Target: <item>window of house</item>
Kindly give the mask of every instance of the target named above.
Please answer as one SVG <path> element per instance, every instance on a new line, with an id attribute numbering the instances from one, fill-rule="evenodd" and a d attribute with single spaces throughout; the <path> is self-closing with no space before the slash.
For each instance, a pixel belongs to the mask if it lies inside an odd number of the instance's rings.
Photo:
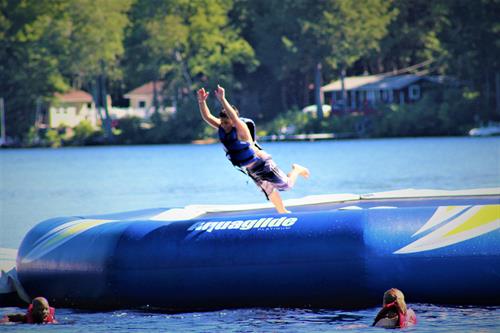
<path id="1" fill-rule="evenodd" d="M 350 94 L 351 108 L 351 109 L 355 109 L 356 107 L 356 91 L 350 91 L 352 92 L 348 92 L 348 98 L 349 100 L 349 96 Z"/>
<path id="2" fill-rule="evenodd" d="M 138 103 L 138 107 L 141 108 L 145 108 L 146 106 L 146 101 L 142 100 L 141 99 Z"/>
<path id="3" fill-rule="evenodd" d="M 375 100 L 375 92 L 373 90 L 369 90 L 367 93 L 367 97 L 366 98 L 369 103 L 373 103 Z"/>
<path id="4" fill-rule="evenodd" d="M 383 101 L 387 103 L 392 102 L 392 90 L 384 89 L 385 90 L 381 90 L 381 95 L 382 101 Z"/>
<path id="5" fill-rule="evenodd" d="M 415 100 L 419 99 L 421 95 L 420 86 L 418 85 L 412 85 L 410 86 L 409 87 L 409 97 L 411 100 Z"/>

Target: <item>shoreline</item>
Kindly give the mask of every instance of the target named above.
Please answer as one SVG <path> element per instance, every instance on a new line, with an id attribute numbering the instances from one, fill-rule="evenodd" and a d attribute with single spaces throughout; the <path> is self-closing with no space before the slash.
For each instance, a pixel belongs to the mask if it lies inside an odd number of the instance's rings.
<path id="1" fill-rule="evenodd" d="M 499 135 L 483 136 L 458 135 L 426 136 L 385 136 L 381 137 L 359 136 L 349 133 L 336 134 L 334 133 L 313 133 L 309 134 L 281 135 L 269 135 L 258 137 L 257 142 L 285 142 L 302 141 L 306 142 L 323 141 L 348 140 L 369 140 L 392 139 L 430 138 L 499 138 Z M 200 139 L 183 142 L 142 143 L 130 143 L 124 144 L 112 143 L 87 144 L 75 145 L 63 145 L 56 147 L 52 147 L 48 145 L 23 145 L 19 144 L 7 145 L 0 145 L 0 149 L 19 149 L 42 148 L 49 148 L 53 149 L 62 148 L 90 147 L 129 146 L 163 145 L 176 145 L 193 144 L 198 145 L 217 144 L 219 141 L 215 138 L 203 138 L 205 139 Z"/>

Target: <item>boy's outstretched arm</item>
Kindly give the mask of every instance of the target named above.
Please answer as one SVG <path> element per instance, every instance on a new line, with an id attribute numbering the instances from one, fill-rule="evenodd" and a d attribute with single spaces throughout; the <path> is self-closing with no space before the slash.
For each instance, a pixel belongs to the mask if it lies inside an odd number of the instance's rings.
<path id="1" fill-rule="evenodd" d="M 201 115 L 204 121 L 210 125 L 212 127 L 217 129 L 220 125 L 220 119 L 212 115 L 206 103 L 206 99 L 208 98 L 209 92 L 206 92 L 203 87 L 197 91 L 197 94 L 198 104 L 200 111 Z"/>
<path id="2" fill-rule="evenodd" d="M 216 92 L 215 93 L 217 98 L 226 112 L 228 116 L 233 122 L 234 126 L 235 126 L 239 136 L 241 140 L 247 141 L 253 143 L 253 140 L 247 125 L 240 119 L 238 115 L 234 109 L 225 97 L 225 89 L 218 84 Z"/>

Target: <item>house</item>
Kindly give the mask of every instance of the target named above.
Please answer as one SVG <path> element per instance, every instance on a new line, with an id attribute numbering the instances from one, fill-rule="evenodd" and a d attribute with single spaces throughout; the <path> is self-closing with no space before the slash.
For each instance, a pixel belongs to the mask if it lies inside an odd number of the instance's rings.
<path id="1" fill-rule="evenodd" d="M 125 94 L 124 97 L 130 100 L 130 108 L 113 108 L 111 112 L 111 116 L 117 119 L 129 116 L 136 116 L 145 119 L 149 119 L 155 110 L 154 102 L 155 90 L 156 88 L 156 97 L 158 100 L 158 104 L 162 107 L 157 111 L 163 114 L 173 113 L 176 109 L 173 107 L 164 107 L 165 102 L 163 93 L 164 81 L 151 81 L 140 86 Z"/>
<path id="2" fill-rule="evenodd" d="M 347 96 L 345 105 L 347 110 L 352 111 L 366 111 L 372 109 L 374 105 L 382 103 L 387 104 L 397 103 L 402 105 L 412 103 L 420 100 L 425 92 L 431 85 L 442 81 L 442 77 L 418 75 L 416 74 L 394 75 L 381 74 L 377 75 L 371 75 L 351 77 L 344 78 L 344 86 Z M 331 105 L 334 110 L 338 110 L 342 109 L 342 85 L 340 79 L 321 87 L 321 91 L 324 97 L 325 103 Z"/>
<path id="3" fill-rule="evenodd" d="M 99 122 L 98 115 L 92 96 L 87 92 L 80 90 L 72 90 L 62 94 L 56 93 L 54 101 L 49 108 L 48 116 L 49 128 L 55 128 L 62 126 L 73 127 L 77 126 L 80 122 L 85 120 L 89 122 L 93 127 L 97 127 Z"/>
<path id="4" fill-rule="evenodd" d="M 90 122 L 93 127 L 99 127 L 101 122 L 99 112 L 94 102 L 91 94 L 81 90 L 72 90 L 64 94 L 55 93 L 55 98 L 48 111 L 48 124 L 50 128 L 56 128 L 60 126 L 64 126 L 72 128 L 78 125 L 81 121 L 86 120 Z M 154 86 L 153 82 L 149 82 L 123 95 L 130 100 L 130 107 L 126 108 L 112 107 L 111 97 L 107 95 L 107 109 L 110 117 L 114 120 L 133 116 L 148 120 L 154 112 Z M 163 81 L 157 81 L 156 86 L 157 97 L 160 105 L 164 102 L 162 91 L 163 85 Z M 165 115 L 175 112 L 175 107 L 167 107 L 163 106 L 158 110 L 160 114 Z"/>

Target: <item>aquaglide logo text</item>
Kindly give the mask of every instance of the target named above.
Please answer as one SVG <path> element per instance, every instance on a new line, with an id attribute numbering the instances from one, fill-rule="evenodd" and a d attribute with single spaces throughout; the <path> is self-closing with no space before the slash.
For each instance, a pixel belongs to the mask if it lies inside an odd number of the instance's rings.
<path id="1" fill-rule="evenodd" d="M 253 229 L 268 228 L 289 228 L 293 226 L 298 219 L 293 217 L 282 217 L 278 218 L 268 217 L 258 219 L 242 220 L 220 221 L 197 222 L 188 228 L 188 231 L 203 231 L 210 232 L 220 230 L 241 230 L 245 231 Z"/>

